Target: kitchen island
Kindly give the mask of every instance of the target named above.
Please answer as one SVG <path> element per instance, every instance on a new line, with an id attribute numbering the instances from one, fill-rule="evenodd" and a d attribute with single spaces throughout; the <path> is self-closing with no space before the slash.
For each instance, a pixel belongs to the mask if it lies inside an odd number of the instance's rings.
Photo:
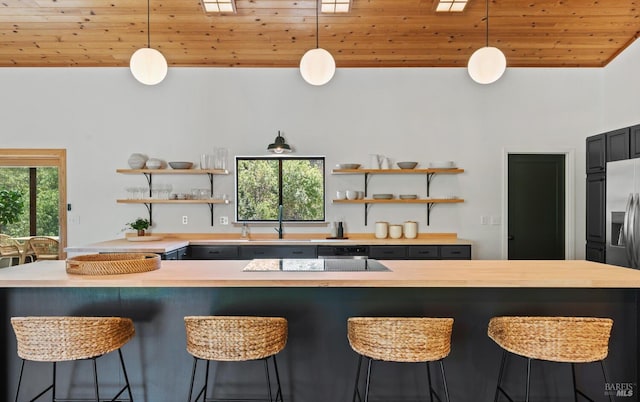
<path id="1" fill-rule="evenodd" d="M 357 315 L 454 317 L 451 355 L 445 361 L 452 401 L 491 400 L 502 351 L 485 335 L 487 322 L 494 315 L 561 315 L 606 316 L 615 319 L 607 365 L 610 383 L 638 383 L 637 290 L 640 286 L 640 271 L 581 261 L 380 261 L 391 270 L 383 272 L 243 272 L 248 261 L 163 261 L 160 270 L 137 274 L 105 276 L 74 276 L 66 274 L 63 261 L 50 261 L 8 268 L 1 270 L 4 326 L 3 352 L 5 400 L 12 399 L 17 380 L 19 360 L 15 353 L 15 340 L 9 325 L 9 317 L 21 315 L 119 315 L 133 318 L 138 336 L 124 348 L 136 400 L 160 402 L 185 399 L 192 360 L 185 350 L 183 317 L 187 315 L 232 314 L 283 316 L 289 321 L 289 342 L 279 359 L 286 400 L 301 402 L 351 400 L 356 358 L 346 340 L 346 318 Z M 385 400 L 412 399 L 425 396 L 423 368 L 388 363 L 374 366 L 375 395 Z M 264 389 L 261 364 L 243 364 L 239 367 L 222 364 L 215 377 L 227 397 L 240 388 L 259 394 Z M 534 395 L 547 391 L 560 396 L 558 400 L 572 400 L 566 386 L 571 380 L 570 369 L 556 365 L 534 365 Z M 604 392 L 598 366 L 578 368 L 578 381 L 598 399 Z M 518 396 L 523 389 L 524 363 L 513 358 L 506 381 Z M 81 384 L 68 384 L 74 392 L 83 392 Z M 637 400 L 636 393 L 627 401 Z"/>

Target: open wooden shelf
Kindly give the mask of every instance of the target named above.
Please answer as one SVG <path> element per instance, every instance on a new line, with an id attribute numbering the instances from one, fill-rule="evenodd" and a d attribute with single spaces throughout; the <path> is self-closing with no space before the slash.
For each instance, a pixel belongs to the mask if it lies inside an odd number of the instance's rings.
<path id="1" fill-rule="evenodd" d="M 118 199 L 116 203 L 137 204 L 229 204 L 229 200 L 215 199 L 200 199 L 182 200 L 160 199 Z"/>
<path id="2" fill-rule="evenodd" d="M 185 175 L 183 174 L 192 175 L 212 174 L 219 175 L 225 175 L 229 174 L 229 171 L 224 169 L 172 169 L 168 168 L 166 169 L 117 169 L 115 172 L 123 174 L 162 174 L 171 175 L 176 174 Z"/>
<path id="3" fill-rule="evenodd" d="M 332 174 L 456 174 L 463 173 L 465 169 L 457 168 L 440 169 L 438 168 L 412 169 L 362 169 L 336 169 L 332 170 Z"/>
<path id="4" fill-rule="evenodd" d="M 149 198 L 152 194 L 151 189 L 153 186 L 153 175 L 207 175 L 210 187 L 210 194 L 214 195 L 213 179 L 215 175 L 228 175 L 229 171 L 225 169 L 174 169 L 167 168 L 163 169 L 115 169 L 118 174 L 142 174 L 146 179 L 149 186 Z M 147 209 L 149 216 L 149 221 L 153 224 L 153 204 L 205 204 L 209 206 L 212 227 L 214 223 L 213 208 L 214 204 L 229 204 L 229 200 L 215 199 L 199 199 L 181 200 L 145 198 L 147 199 L 118 199 L 116 203 L 127 204 L 143 204 Z"/>
<path id="5" fill-rule="evenodd" d="M 395 198 L 393 199 L 367 199 L 347 200 L 345 199 L 341 200 L 335 199 L 331 202 L 335 203 L 356 204 L 423 204 L 446 203 L 461 203 L 465 201 L 459 198 L 441 199 L 426 198 L 418 199 L 403 199 Z"/>

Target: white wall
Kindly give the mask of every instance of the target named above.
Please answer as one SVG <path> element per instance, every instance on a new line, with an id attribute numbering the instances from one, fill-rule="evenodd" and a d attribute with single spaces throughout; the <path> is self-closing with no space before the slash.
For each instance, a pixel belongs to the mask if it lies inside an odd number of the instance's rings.
<path id="1" fill-rule="evenodd" d="M 640 70 L 640 41 L 636 41 L 630 46 L 605 68 L 605 81 L 603 101 L 604 118 L 606 131 L 633 125 L 640 124 L 640 102 L 638 102 L 638 97 L 640 93 L 640 76 L 638 73 Z"/>
<path id="2" fill-rule="evenodd" d="M 118 237 L 124 223 L 147 212 L 143 206 L 115 204 L 115 199 L 124 197 L 126 186 L 145 184 L 144 177 L 115 174 L 116 168 L 127 168 L 127 157 L 135 151 L 169 160 L 197 160 L 200 153 L 211 152 L 214 146 L 226 146 L 232 155 L 264 154 L 266 145 L 273 140 L 279 129 L 298 154 L 326 154 L 328 169 L 340 162 L 366 163 L 370 153 L 383 153 L 395 160 L 417 160 L 423 166 L 434 160 L 453 160 L 467 171 L 461 175 L 435 178 L 431 195 L 458 195 L 466 200 L 465 204 L 436 206 L 427 227 L 425 206 L 375 205 L 370 210 L 368 227 L 363 224 L 363 206 L 328 205 L 327 220 L 344 217 L 351 232 L 372 232 L 375 220 L 399 222 L 409 219 L 417 220 L 421 232 L 457 232 L 459 237 L 475 241 L 474 258 L 501 258 L 501 226 L 480 225 L 480 215 L 501 216 L 502 206 L 502 149 L 534 150 L 575 149 L 575 239 L 576 259 L 584 257 L 584 137 L 602 131 L 603 69 L 510 69 L 498 83 L 486 87 L 471 82 L 464 69 L 339 69 L 333 81 L 323 87 L 312 87 L 303 82 L 296 69 L 172 68 L 162 84 L 152 88 L 137 83 L 126 68 L 0 68 L 1 147 L 67 148 L 68 152 L 68 200 L 72 205 L 69 228 L 69 245 L 77 245 Z M 240 231 L 234 226 L 210 226 L 207 206 L 155 205 L 153 212 L 156 232 L 205 232 Z M 415 193 L 425 195 L 425 179 L 421 176 L 375 177 L 371 180 L 371 192 Z M 339 189 L 363 187 L 361 176 L 326 176 L 329 196 Z M 206 177 L 162 177 L 157 180 L 174 182 L 174 190 L 183 191 L 207 185 Z M 217 192 L 233 193 L 233 176 L 216 178 Z M 216 206 L 214 216 L 234 216 L 233 206 Z M 319 231 L 325 228 L 286 228 L 290 231 Z M 189 215 L 190 225 L 181 225 L 181 215 Z M 251 230 L 272 232 L 270 226 Z"/>

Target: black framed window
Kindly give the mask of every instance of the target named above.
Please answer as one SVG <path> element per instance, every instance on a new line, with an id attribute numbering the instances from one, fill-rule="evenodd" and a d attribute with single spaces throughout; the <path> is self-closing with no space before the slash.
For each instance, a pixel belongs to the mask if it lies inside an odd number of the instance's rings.
<path id="1" fill-rule="evenodd" d="M 280 205 L 282 205 L 282 220 L 292 222 L 316 222 L 325 220 L 325 157 L 272 157 L 268 156 L 258 157 L 245 157 L 237 156 L 236 161 L 236 222 L 278 221 L 279 217 Z"/>

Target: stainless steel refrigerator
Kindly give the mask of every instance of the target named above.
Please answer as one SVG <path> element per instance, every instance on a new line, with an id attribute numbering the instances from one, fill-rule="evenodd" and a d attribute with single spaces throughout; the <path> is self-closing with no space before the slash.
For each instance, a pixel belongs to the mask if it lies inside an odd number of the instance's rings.
<path id="1" fill-rule="evenodd" d="M 609 264 L 640 269 L 640 159 L 633 159 L 611 162 L 607 163 L 606 194 L 606 262 Z"/>

